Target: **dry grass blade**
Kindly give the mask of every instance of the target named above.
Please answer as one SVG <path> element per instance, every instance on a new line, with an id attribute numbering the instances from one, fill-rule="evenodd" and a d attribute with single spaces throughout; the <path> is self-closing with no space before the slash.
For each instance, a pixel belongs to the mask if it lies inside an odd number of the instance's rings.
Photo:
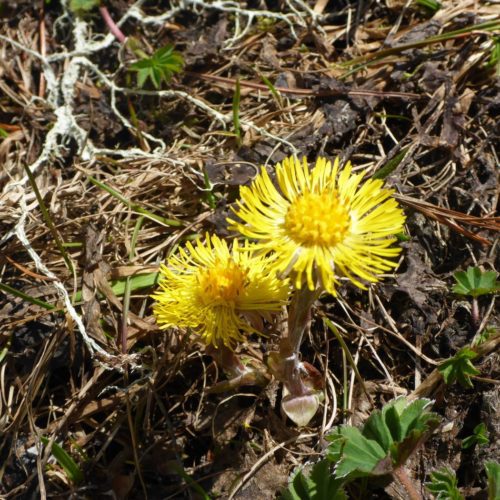
<path id="1" fill-rule="evenodd" d="M 479 229 L 485 229 L 496 232 L 500 231 L 500 217 L 480 217 L 462 213 L 442 207 L 437 206 L 425 201 L 398 194 L 394 196 L 408 207 L 414 208 L 428 217 L 433 219 L 442 224 L 444 224 L 463 235 L 475 241 L 487 246 L 492 245 L 491 241 L 464 228 L 459 224 L 467 224 Z"/>

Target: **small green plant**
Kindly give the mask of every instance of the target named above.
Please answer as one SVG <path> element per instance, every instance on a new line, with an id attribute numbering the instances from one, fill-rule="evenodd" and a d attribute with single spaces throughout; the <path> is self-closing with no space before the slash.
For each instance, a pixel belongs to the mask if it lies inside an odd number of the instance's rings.
<path id="1" fill-rule="evenodd" d="M 467 295 L 476 298 L 482 295 L 494 293 L 498 292 L 500 289 L 500 282 L 496 280 L 498 274 L 494 271 L 482 271 L 477 267 L 468 267 L 467 272 L 461 271 L 454 273 L 454 277 L 457 282 L 453 287 L 453 292 L 460 295 Z"/>
<path id="2" fill-rule="evenodd" d="M 475 336 L 471 343 L 472 347 L 480 346 L 482 344 L 492 337 L 497 334 L 498 330 L 499 329 L 492 325 L 487 325 L 479 334 Z"/>
<path id="3" fill-rule="evenodd" d="M 446 467 L 432 472 L 430 476 L 431 481 L 426 484 L 427 489 L 433 494 L 436 500 L 463 500 L 464 497 L 460 493 L 457 486 L 457 480 L 454 471 Z"/>
<path id="4" fill-rule="evenodd" d="M 342 426 L 335 428 L 328 438 L 332 442 L 327 450 L 327 457 L 336 464 L 335 472 L 337 477 L 381 475 L 392 473 L 395 468 L 402 466 L 424 438 L 426 434 L 436 428 L 441 419 L 437 414 L 429 411 L 432 402 L 427 399 L 419 399 L 410 403 L 402 397 L 389 402 L 380 410 L 374 411 L 368 419 L 362 429 L 350 426 Z"/>
<path id="5" fill-rule="evenodd" d="M 179 52 L 175 51 L 173 45 L 169 44 L 164 47 L 158 49 L 149 57 L 145 55 L 141 59 L 130 66 L 130 71 L 137 71 L 137 84 L 141 89 L 148 78 L 157 90 L 161 87 L 162 82 L 169 82 L 173 75 L 181 71 L 184 63 L 183 57 Z"/>
<path id="6" fill-rule="evenodd" d="M 474 366 L 471 361 L 477 357 L 477 353 L 468 347 L 464 347 L 452 357 L 446 360 L 439 365 L 438 369 L 443 377 L 446 384 L 450 385 L 457 381 L 464 387 L 468 388 L 473 387 L 471 377 L 479 374 L 480 373 Z"/>
<path id="7" fill-rule="evenodd" d="M 485 463 L 485 468 L 488 480 L 488 500 L 496 500 L 500 498 L 500 464 L 497 462 L 491 461 Z"/>
<path id="8" fill-rule="evenodd" d="M 462 448 L 465 449 L 471 448 L 472 446 L 477 445 L 479 446 L 489 444 L 489 437 L 487 429 L 485 423 L 479 423 L 473 430 L 473 434 L 465 438 L 462 442 Z"/>
<path id="9" fill-rule="evenodd" d="M 431 401 L 423 398 L 410 402 L 403 397 L 390 401 L 380 410 L 374 410 L 362 428 L 345 425 L 334 428 L 327 438 L 330 442 L 324 460 L 315 465 L 307 477 L 302 473 L 297 474 L 282 497 L 286 500 L 332 498 L 343 498 L 343 489 L 347 484 L 360 478 L 371 479 L 384 476 L 389 477 L 397 477 L 407 489 L 411 489 L 412 485 L 403 467 L 406 461 L 417 448 L 439 424 L 441 417 L 430 411 Z M 331 496 L 319 496 L 319 491 L 327 491 L 326 488 L 331 488 Z M 333 472 L 329 472 L 328 464 L 333 467 Z"/>
<path id="10" fill-rule="evenodd" d="M 477 329 L 480 323 L 480 319 L 478 301 L 478 297 L 484 295 L 492 293 L 497 293 L 500 289 L 500 282 L 496 281 L 497 273 L 494 271 L 487 271 L 483 272 L 479 267 L 468 267 L 467 272 L 461 271 L 454 273 L 454 277 L 457 283 L 453 287 L 453 292 L 460 295 L 464 295 L 472 297 L 472 303 L 471 318 L 473 327 Z"/>
<path id="11" fill-rule="evenodd" d="M 281 500 L 320 500 L 324 499 L 335 500 L 346 500 L 347 497 L 342 486 L 343 482 L 342 479 L 336 479 L 331 472 L 332 465 L 328 460 L 323 459 L 313 465 L 308 475 L 301 470 L 295 473 L 292 477 L 287 490 L 282 493 Z"/>

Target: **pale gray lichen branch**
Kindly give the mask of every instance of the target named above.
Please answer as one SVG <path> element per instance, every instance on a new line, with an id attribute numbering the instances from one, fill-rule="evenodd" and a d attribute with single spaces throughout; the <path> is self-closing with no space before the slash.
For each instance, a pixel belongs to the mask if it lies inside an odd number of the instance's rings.
<path id="1" fill-rule="evenodd" d="M 20 218 L 16 224 L 13 232 L 30 256 L 38 271 L 52 280 L 52 283 L 65 306 L 66 310 L 73 320 L 91 354 L 97 353 L 107 360 L 115 360 L 116 357 L 108 353 L 91 338 L 88 334 L 81 318 L 75 309 L 72 303 L 68 293 L 64 286 L 55 274 L 47 268 L 38 254 L 33 248 L 25 232 L 25 222 L 28 212 L 23 197 L 20 202 L 22 212 Z"/>

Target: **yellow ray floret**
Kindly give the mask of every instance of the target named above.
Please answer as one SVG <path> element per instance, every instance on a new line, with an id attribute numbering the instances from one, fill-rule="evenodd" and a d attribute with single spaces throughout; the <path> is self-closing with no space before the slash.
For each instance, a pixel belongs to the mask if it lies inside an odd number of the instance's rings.
<path id="1" fill-rule="evenodd" d="M 310 290 L 314 290 L 317 281 L 328 291 L 334 294 L 338 275 L 344 275 L 361 288 L 365 288 L 362 281 L 377 282 L 379 274 L 396 267 L 394 259 L 400 252 L 400 248 L 391 246 L 397 240 L 393 236 L 402 231 L 405 217 L 396 200 L 391 197 L 393 191 L 384 188 L 381 180 L 369 179 L 362 183 L 365 172 L 354 174 L 349 162 L 339 172 L 339 159 L 332 162 L 320 157 L 311 171 L 306 160 L 291 157 L 276 165 L 277 186 L 273 183 L 264 167 L 251 185 L 240 189 L 240 199 L 234 212 L 241 221 L 228 219 L 231 228 L 256 241 L 256 247 L 272 253 L 276 259 L 275 267 L 282 276 L 293 275 L 295 287 L 300 289 L 305 282 Z"/>
<path id="2" fill-rule="evenodd" d="M 241 248 L 235 239 L 231 250 L 226 242 L 213 235 L 207 235 L 205 241 L 188 242 L 185 249 L 180 249 L 178 253 L 170 258 L 160 269 L 162 278 L 159 284 L 159 290 L 152 296 L 155 301 L 153 310 L 160 328 L 177 327 L 193 329 L 207 345 L 233 347 L 235 342 L 244 340 L 243 333 L 256 333 L 255 329 L 244 316 L 252 317 L 256 314 L 266 317 L 273 311 L 278 311 L 287 302 L 289 287 L 288 282 L 279 280 L 271 269 L 272 264 L 269 258 L 261 254 L 255 255 L 253 248 L 248 242 Z"/>

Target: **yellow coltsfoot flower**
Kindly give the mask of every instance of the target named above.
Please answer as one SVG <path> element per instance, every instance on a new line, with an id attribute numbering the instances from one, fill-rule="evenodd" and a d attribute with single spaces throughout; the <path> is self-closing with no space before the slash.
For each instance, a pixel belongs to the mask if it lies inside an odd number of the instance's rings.
<path id="1" fill-rule="evenodd" d="M 180 249 L 178 254 L 168 258 L 166 265 L 162 264 L 160 270 L 162 278 L 159 284 L 159 290 L 151 297 L 156 301 L 153 310 L 160 328 L 176 327 L 193 329 L 207 345 L 211 345 L 216 348 L 222 345 L 232 348 L 236 342 L 244 340 L 243 333 L 253 333 L 257 331 L 244 316 L 253 317 L 257 314 L 266 318 L 272 311 L 279 311 L 287 301 L 289 290 L 289 283 L 278 279 L 275 272 L 271 271 L 269 258 L 262 254 L 256 255 L 248 242 L 240 248 L 236 239 L 231 249 L 223 239 L 206 234 L 206 241 L 188 242 L 185 249 Z"/>
<path id="2" fill-rule="evenodd" d="M 383 180 L 369 179 L 360 184 L 366 172 L 354 174 L 349 162 L 339 171 L 339 158 L 332 163 L 324 158 L 318 158 L 313 169 L 309 169 L 306 157 L 301 161 L 296 157 L 291 157 L 276 165 L 277 188 L 273 183 L 264 167 L 249 187 L 241 187 L 240 192 L 241 199 L 233 211 L 243 222 L 228 219 L 231 228 L 256 241 L 256 248 L 274 253 L 276 260 L 275 268 L 284 276 L 293 273 L 295 286 L 300 289 L 305 282 L 310 290 L 315 290 L 317 281 L 329 292 L 334 294 L 338 275 L 344 275 L 360 288 L 366 288 L 361 280 L 373 282 L 378 280 L 378 275 L 397 266 L 393 259 L 400 253 L 400 248 L 390 246 L 397 240 L 392 236 L 402 231 L 405 217 L 396 200 L 390 196 L 394 191 L 383 188 Z"/>

